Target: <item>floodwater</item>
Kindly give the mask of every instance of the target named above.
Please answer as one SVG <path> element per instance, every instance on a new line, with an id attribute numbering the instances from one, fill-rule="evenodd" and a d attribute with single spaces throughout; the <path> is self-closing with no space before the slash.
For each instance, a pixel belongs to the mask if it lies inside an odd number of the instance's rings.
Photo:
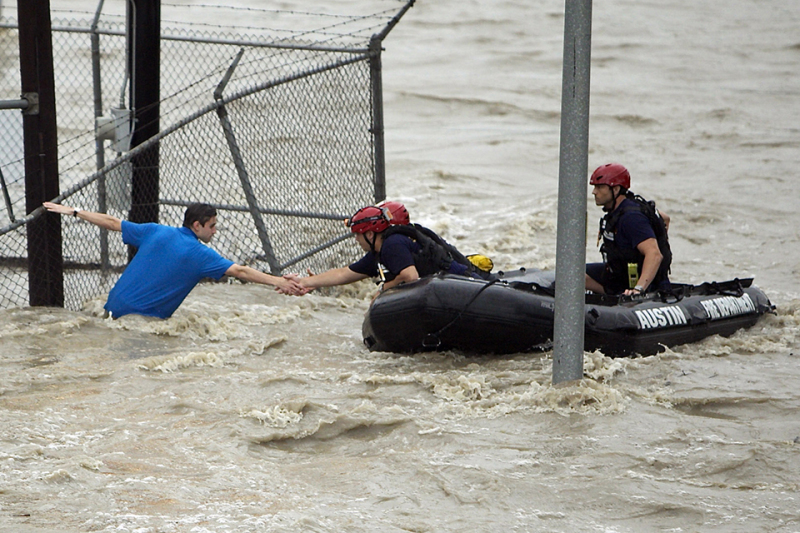
<path id="1" fill-rule="evenodd" d="M 159 321 L 131 316 L 112 322 L 101 318 L 102 297 L 78 312 L 29 308 L 0 310 L 0 530 L 19 532 L 496 532 L 800 532 L 800 226 L 796 171 L 800 142 L 800 13 L 795 0 L 706 2 L 610 0 L 594 4 L 589 168 L 614 160 L 630 167 L 635 191 L 655 200 L 672 217 L 673 280 L 690 282 L 754 277 L 778 308 L 752 329 L 642 358 L 611 359 L 600 353 L 585 353 L 584 379 L 577 385 L 552 387 L 552 353 L 469 358 L 453 352 L 411 356 L 368 352 L 361 343 L 360 325 L 374 287 L 367 283 L 331 293 L 286 298 L 260 286 L 205 284 L 197 288 L 171 320 Z M 387 38 L 383 60 L 389 197 L 405 201 L 414 219 L 432 227 L 465 251 L 489 253 L 498 268 L 554 267 L 564 1 L 420 0 Z M 600 210 L 588 199 L 587 259 L 600 260 L 593 237 Z"/>

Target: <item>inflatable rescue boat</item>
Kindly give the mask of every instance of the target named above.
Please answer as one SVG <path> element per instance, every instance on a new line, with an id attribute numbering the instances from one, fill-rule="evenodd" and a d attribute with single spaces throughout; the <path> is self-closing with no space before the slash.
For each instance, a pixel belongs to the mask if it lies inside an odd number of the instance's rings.
<path id="1" fill-rule="evenodd" d="M 468 354 L 502 354 L 552 349 L 555 282 L 554 271 L 521 270 L 508 273 L 500 273 L 497 280 L 487 281 L 446 274 L 426 277 L 385 291 L 370 306 L 362 327 L 364 343 L 370 350 L 403 353 L 452 349 Z M 728 336 L 740 329 L 752 326 L 766 313 L 773 312 L 775 308 L 764 293 L 749 278 L 692 285 L 673 283 L 670 293 L 659 292 L 638 296 L 606 296 L 587 293 L 585 309 L 585 351 L 599 350 L 611 357 L 654 354 L 668 347 L 698 341 L 712 335 Z"/>

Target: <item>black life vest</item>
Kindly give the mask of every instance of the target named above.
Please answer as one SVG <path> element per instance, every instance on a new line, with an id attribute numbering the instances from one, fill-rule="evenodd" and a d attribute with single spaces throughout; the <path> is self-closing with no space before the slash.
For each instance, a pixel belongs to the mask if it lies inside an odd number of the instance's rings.
<path id="1" fill-rule="evenodd" d="M 390 235 L 399 234 L 409 237 L 420 245 L 420 249 L 413 253 L 415 266 L 420 277 L 435 274 L 441 272 L 448 272 L 453 261 L 465 266 L 468 274 L 477 271 L 476 267 L 452 245 L 448 243 L 433 231 L 418 224 L 410 224 L 406 225 L 393 225 L 383 232 L 384 242 Z"/>
<path id="2" fill-rule="evenodd" d="M 627 190 L 626 198 L 633 201 L 633 206 L 629 203 L 622 205 L 604 216 L 600 221 L 600 230 L 599 235 L 603 238 L 603 243 L 600 249 L 606 265 L 606 271 L 603 283 L 611 293 L 621 292 L 629 288 L 628 273 L 628 264 L 633 263 L 637 265 L 637 271 L 640 276 L 644 260 L 644 256 L 635 248 L 621 248 L 616 244 L 615 239 L 618 223 L 623 214 L 636 210 L 642 212 L 647 218 L 654 232 L 658 246 L 663 258 L 655 277 L 648 288 L 657 289 L 662 282 L 668 279 L 672 258 L 666 227 L 663 219 L 658 213 L 654 201 L 649 201 Z"/>

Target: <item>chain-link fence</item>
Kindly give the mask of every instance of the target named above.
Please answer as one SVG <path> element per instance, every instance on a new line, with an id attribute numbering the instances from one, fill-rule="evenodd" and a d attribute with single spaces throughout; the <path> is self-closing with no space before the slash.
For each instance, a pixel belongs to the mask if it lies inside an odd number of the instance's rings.
<path id="1" fill-rule="evenodd" d="M 58 128 L 61 203 L 126 219 L 137 203 L 135 174 L 144 170 L 155 173 L 147 196 L 159 198 L 155 209 L 159 223 L 180 226 L 185 206 L 193 202 L 206 202 L 218 208 L 218 231 L 211 246 L 236 262 L 276 274 L 284 269 L 320 271 L 352 261 L 358 253 L 341 221 L 359 207 L 382 199 L 380 99 L 380 40 L 368 38 L 380 34 L 381 41 L 411 2 L 398 11 L 396 0 L 393 11 L 335 21 L 337 32 L 301 32 L 277 39 L 162 27 L 160 133 L 130 151 L 117 152 L 115 143 L 96 141 L 96 116 L 125 106 L 127 88 L 125 18 L 52 22 Z M 26 224 L 42 212 L 26 215 L 21 112 L 1 110 L 0 115 L 0 168 L 5 204 L 0 213 L 0 308 L 28 305 L 28 250 L 39 243 L 29 242 Z M 64 306 L 73 309 L 109 290 L 125 268 L 130 254 L 119 236 L 77 219 L 62 217 Z M 0 18 L 0 99 L 19 99 L 19 55 L 16 22 Z M 358 29 L 347 31 L 346 24 L 358 24 Z"/>

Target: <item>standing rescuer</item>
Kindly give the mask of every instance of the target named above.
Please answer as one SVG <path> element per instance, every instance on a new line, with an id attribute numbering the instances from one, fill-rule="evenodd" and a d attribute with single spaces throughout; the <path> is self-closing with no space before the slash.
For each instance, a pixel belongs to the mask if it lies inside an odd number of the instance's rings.
<path id="1" fill-rule="evenodd" d="M 669 217 L 657 210 L 654 203 L 630 192 L 630 173 L 622 164 L 610 163 L 598 167 L 591 176 L 590 182 L 596 205 L 601 206 L 607 214 L 601 219 L 598 241 L 603 241 L 600 250 L 604 259 L 604 263 L 589 263 L 586 269 L 586 289 L 597 293 L 634 295 L 656 290 L 670 290 L 668 275 L 672 257 L 667 235 Z"/>

